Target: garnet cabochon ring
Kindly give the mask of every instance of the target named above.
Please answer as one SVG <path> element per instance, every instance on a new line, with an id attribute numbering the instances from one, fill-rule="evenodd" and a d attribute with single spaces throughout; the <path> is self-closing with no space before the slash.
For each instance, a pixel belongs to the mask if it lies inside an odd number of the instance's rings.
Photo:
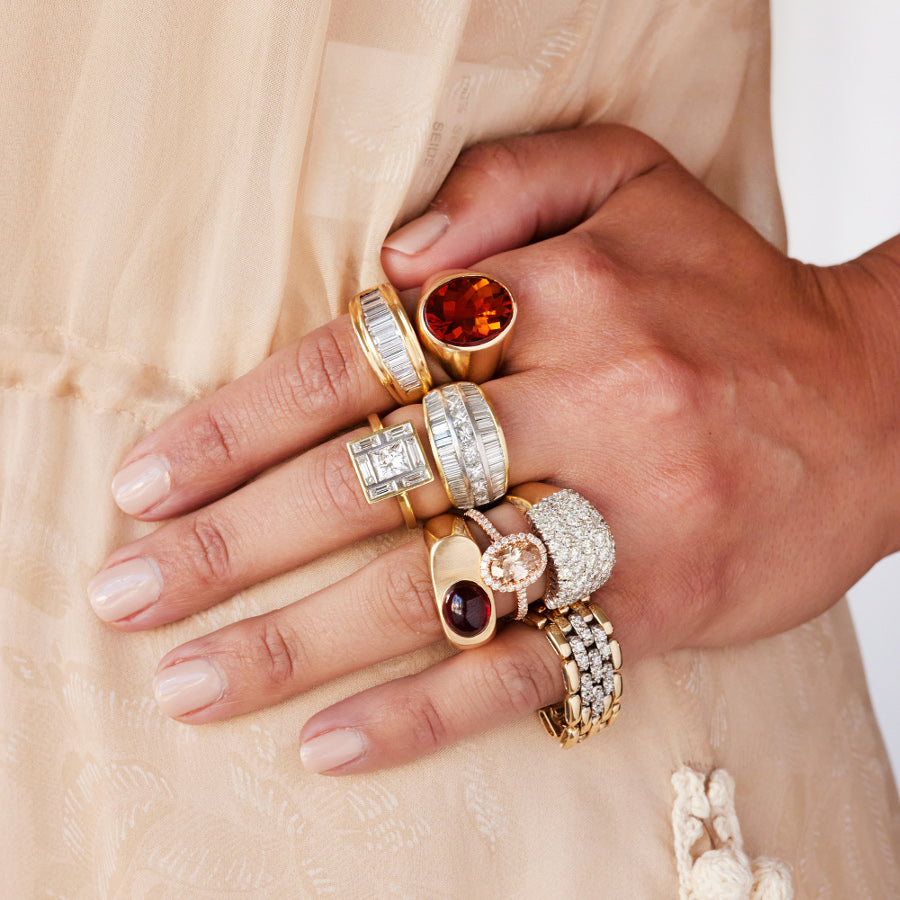
<path id="1" fill-rule="evenodd" d="M 391 284 L 384 283 L 354 296 L 348 305 L 351 321 L 366 358 L 380 381 L 400 406 L 418 401 L 431 388 L 432 380 L 423 352 L 396 291 Z"/>
<path id="2" fill-rule="evenodd" d="M 432 277 L 423 285 L 416 316 L 416 327 L 423 347 L 437 358 L 454 380 L 481 383 L 491 378 L 500 364 L 517 316 L 516 302 L 509 288 L 496 278 L 482 273 L 465 271 L 446 273 Z"/>
<path id="3" fill-rule="evenodd" d="M 462 516 L 452 513 L 446 513 L 428 520 L 424 526 L 423 532 L 429 556 L 429 568 L 438 617 L 446 638 L 456 649 L 470 649 L 483 645 L 495 636 L 497 619 L 493 592 L 481 575 L 482 553 Z"/>

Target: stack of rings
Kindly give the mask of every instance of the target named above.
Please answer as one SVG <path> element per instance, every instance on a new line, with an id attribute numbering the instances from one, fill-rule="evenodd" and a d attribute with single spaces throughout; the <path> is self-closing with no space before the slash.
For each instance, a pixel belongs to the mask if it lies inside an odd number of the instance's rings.
<path id="1" fill-rule="evenodd" d="M 516 594 L 515 619 L 542 631 L 561 662 L 565 699 L 539 712 L 544 727 L 567 749 L 610 724 L 617 717 L 622 690 L 621 653 L 608 619 L 589 597 L 608 580 L 615 561 L 615 544 L 604 518 L 590 502 L 575 491 L 538 484 L 521 485 L 506 493 L 509 469 L 506 442 L 493 408 L 476 382 L 489 379 L 499 365 L 516 316 L 515 302 L 506 285 L 482 273 L 462 272 L 435 277 L 424 285 L 417 310 L 417 329 L 423 346 L 459 381 L 431 389 L 431 376 L 422 350 L 395 290 L 387 283 L 354 296 L 350 308 L 354 328 L 367 358 L 382 384 L 401 406 L 422 399 L 428 442 L 449 503 L 459 511 L 431 518 L 424 527 L 434 599 L 445 637 L 457 650 L 483 646 L 496 633 L 497 619 L 493 590 Z M 396 497 L 408 529 L 418 524 L 407 492 L 431 482 L 434 477 L 416 427 L 408 421 L 386 428 L 375 414 L 368 416 L 372 433 L 348 442 L 348 451 L 368 503 Z M 525 516 L 532 530 L 503 536 L 480 509 L 499 501 L 507 502 Z M 541 599 L 529 609 L 527 590 L 546 572 L 548 583 Z M 466 522 L 475 522 L 490 541 L 485 550 L 476 542 Z"/>

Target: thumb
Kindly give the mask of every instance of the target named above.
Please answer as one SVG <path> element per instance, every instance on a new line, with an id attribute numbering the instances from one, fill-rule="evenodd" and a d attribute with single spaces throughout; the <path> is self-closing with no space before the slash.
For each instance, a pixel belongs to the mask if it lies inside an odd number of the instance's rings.
<path id="1" fill-rule="evenodd" d="M 670 158 L 667 152 L 651 138 L 630 128 L 617 125 L 597 125 L 516 138 L 476 145 L 462 153 L 426 213 L 392 233 L 383 244 L 382 264 L 387 277 L 399 290 L 417 286 L 436 271 L 471 267 L 476 261 L 568 230 L 591 216 L 618 188 Z"/>

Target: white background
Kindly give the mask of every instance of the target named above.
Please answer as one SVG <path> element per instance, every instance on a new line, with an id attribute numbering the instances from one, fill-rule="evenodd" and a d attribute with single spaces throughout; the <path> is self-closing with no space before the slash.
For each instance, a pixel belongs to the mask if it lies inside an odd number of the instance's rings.
<path id="1" fill-rule="evenodd" d="M 810 262 L 828 264 L 848 260 L 900 231 L 900 3 L 895 0 L 772 0 L 773 36 L 773 116 L 777 164 L 787 219 L 791 255 Z M 897 777 L 900 771 L 900 553 L 880 563 L 849 594 L 875 708 Z"/>

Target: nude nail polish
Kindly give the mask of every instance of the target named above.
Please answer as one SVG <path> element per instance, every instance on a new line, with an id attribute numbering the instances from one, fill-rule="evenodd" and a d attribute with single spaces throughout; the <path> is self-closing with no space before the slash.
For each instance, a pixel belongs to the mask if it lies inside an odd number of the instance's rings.
<path id="1" fill-rule="evenodd" d="M 167 495 L 172 485 L 171 474 L 168 463 L 163 456 L 150 455 L 141 458 L 127 465 L 116 474 L 112 482 L 112 491 L 114 499 L 119 508 L 130 515 L 140 515 L 154 506 Z"/>
<path id="2" fill-rule="evenodd" d="M 363 734 L 355 728 L 340 728 L 316 736 L 303 742 L 300 748 L 301 762 L 308 771 L 315 773 L 326 772 L 357 759 L 365 753 L 367 745 Z"/>
<path id="3" fill-rule="evenodd" d="M 171 717 L 179 717 L 204 708 L 220 699 L 224 691 L 225 682 L 217 667 L 207 658 L 196 658 L 183 661 L 168 667 L 157 674 L 154 679 L 153 686 L 156 702 L 163 713 Z"/>
<path id="4" fill-rule="evenodd" d="M 449 218 L 444 214 L 435 210 L 430 210 L 418 218 L 411 221 L 390 235 L 383 243 L 383 247 L 397 251 L 406 255 L 413 255 L 429 248 L 445 233 L 450 224 Z"/>
<path id="5" fill-rule="evenodd" d="M 159 597 L 163 586 L 161 574 L 155 562 L 149 559 L 138 557 L 111 567 L 100 572 L 89 582 L 87 590 L 90 603 L 98 617 L 105 621 L 115 621 L 134 614 L 154 603 Z"/>

